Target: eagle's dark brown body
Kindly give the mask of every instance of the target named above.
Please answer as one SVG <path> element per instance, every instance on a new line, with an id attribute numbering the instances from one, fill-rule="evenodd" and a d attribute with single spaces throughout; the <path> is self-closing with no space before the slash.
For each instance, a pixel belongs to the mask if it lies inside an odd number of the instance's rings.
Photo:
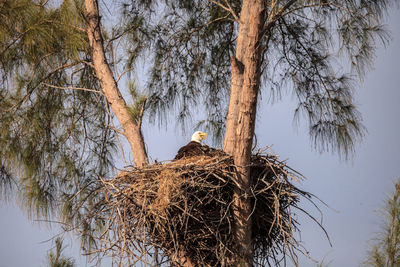
<path id="1" fill-rule="evenodd" d="M 201 143 L 195 141 L 191 141 L 186 145 L 180 148 L 177 153 L 174 159 L 176 160 L 179 159 L 186 157 L 189 157 L 203 155 L 205 154 L 205 152 L 204 148 Z"/>
<path id="2" fill-rule="evenodd" d="M 201 143 L 194 141 L 192 141 L 185 146 L 184 146 L 179 149 L 177 154 L 173 160 L 177 160 L 186 157 L 190 157 L 203 155 L 211 157 L 218 156 L 226 156 L 226 154 L 220 149 L 218 149 L 212 148 L 206 145 L 202 145 Z"/>

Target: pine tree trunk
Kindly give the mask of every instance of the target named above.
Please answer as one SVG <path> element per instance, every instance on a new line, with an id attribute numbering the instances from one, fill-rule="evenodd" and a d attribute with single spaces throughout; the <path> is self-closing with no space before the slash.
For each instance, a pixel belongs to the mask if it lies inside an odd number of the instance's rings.
<path id="1" fill-rule="evenodd" d="M 260 44 L 262 37 L 262 31 L 265 20 L 265 10 L 266 1 L 260 0 L 245 0 L 242 4 L 242 8 L 240 16 L 239 34 L 237 40 L 236 60 L 232 66 L 231 91 L 231 96 L 227 120 L 227 130 L 224 143 L 224 150 L 229 154 L 233 155 L 235 164 L 237 167 L 237 177 L 240 187 L 236 188 L 234 194 L 235 236 L 238 254 L 235 260 L 235 265 L 246 266 L 252 266 L 253 258 L 253 249 L 251 212 L 252 208 L 249 196 L 249 190 L 252 184 L 249 165 L 251 161 L 252 147 L 252 142 L 254 134 L 257 103 L 257 98 L 260 85 L 260 71 L 261 53 Z M 243 71 L 240 69 L 243 65 Z"/>
<path id="2" fill-rule="evenodd" d="M 243 84 L 243 74 L 244 68 L 243 63 L 246 51 L 246 45 L 248 37 L 247 34 L 248 33 L 250 24 L 246 21 L 244 21 L 244 16 L 245 12 L 247 12 L 244 8 L 245 4 L 243 4 L 242 7 L 238 36 L 236 42 L 236 50 L 235 57 L 231 57 L 231 78 L 230 99 L 226 121 L 226 129 L 224 141 L 224 150 L 228 155 L 233 155 L 235 146 L 236 134 L 236 130 L 238 118 L 239 108 L 240 94 Z"/>
<path id="3" fill-rule="evenodd" d="M 105 55 L 100 25 L 100 20 L 97 0 L 85 0 L 87 27 L 87 32 L 90 46 L 92 50 L 92 59 L 96 75 L 100 83 L 102 91 L 113 112 L 119 121 L 123 129 L 124 134 L 130 144 L 134 160 L 135 166 L 142 166 L 148 164 L 148 159 L 144 141 L 141 131 L 141 127 L 130 114 L 126 106 L 126 103 L 119 90 L 112 72 L 108 64 Z"/>
<path id="4" fill-rule="evenodd" d="M 243 49 L 236 48 L 236 57 L 231 57 L 231 88 L 230 99 L 226 121 L 226 129 L 224 143 L 224 150 L 228 155 L 233 155 L 235 146 L 236 135 L 236 131 L 239 109 L 240 94 L 243 83 L 243 65 L 241 60 L 243 60 Z"/>

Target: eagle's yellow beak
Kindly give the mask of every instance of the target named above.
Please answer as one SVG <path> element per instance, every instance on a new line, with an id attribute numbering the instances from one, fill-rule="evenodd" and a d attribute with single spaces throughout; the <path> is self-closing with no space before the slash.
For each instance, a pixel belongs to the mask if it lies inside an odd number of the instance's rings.
<path id="1" fill-rule="evenodd" d="M 200 135 L 202 139 L 206 139 L 208 135 L 206 135 L 208 134 L 203 132 L 201 133 L 200 134 Z"/>

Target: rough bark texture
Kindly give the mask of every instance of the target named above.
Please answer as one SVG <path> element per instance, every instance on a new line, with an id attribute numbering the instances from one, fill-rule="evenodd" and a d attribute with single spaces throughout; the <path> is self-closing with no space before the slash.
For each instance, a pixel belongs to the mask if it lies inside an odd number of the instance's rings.
<path id="1" fill-rule="evenodd" d="M 233 62 L 232 67 L 231 92 L 231 96 L 227 121 L 227 132 L 225 138 L 225 151 L 234 156 L 235 165 L 238 166 L 237 171 L 237 177 L 240 187 L 235 190 L 234 195 L 235 237 L 237 241 L 238 258 L 236 260 L 236 265 L 245 266 L 252 266 L 253 258 L 253 244 L 251 228 L 251 204 L 249 196 L 249 189 L 252 182 L 250 178 L 250 168 L 248 167 L 250 163 L 252 150 L 252 141 L 254 134 L 257 102 L 257 98 L 260 85 L 260 67 L 261 55 L 260 42 L 262 38 L 262 31 L 265 20 L 265 1 L 261 0 L 248 0 L 242 2 L 242 8 L 240 16 L 239 35 L 237 41 L 236 59 L 245 67 L 241 74 L 238 62 Z"/>
<path id="2" fill-rule="evenodd" d="M 124 134 L 130 144 L 134 160 L 135 166 L 142 166 L 148 164 L 148 159 L 144 141 L 140 126 L 130 114 L 126 106 L 126 103 L 119 90 L 112 72 L 108 64 L 105 55 L 100 25 L 100 20 L 98 8 L 98 4 L 96 0 L 85 0 L 87 27 L 87 32 L 90 46 L 92 50 L 92 58 L 95 71 L 101 85 L 102 91 L 111 107 L 113 112 L 119 121 L 123 129 Z"/>
<path id="3" fill-rule="evenodd" d="M 242 59 L 243 49 L 236 48 L 236 57 L 231 57 L 231 88 L 230 99 L 226 121 L 226 129 L 224 143 L 224 150 L 228 155 L 233 155 L 235 146 L 235 139 L 237 123 L 239 108 L 239 103 L 240 93 L 243 83 L 243 73 L 244 67 L 242 63 L 238 58 Z"/>
<path id="4" fill-rule="evenodd" d="M 238 118 L 239 108 L 240 94 L 243 84 L 243 74 L 244 68 L 243 63 L 246 51 L 247 36 L 249 29 L 249 23 L 245 20 L 243 16 L 244 14 L 243 9 L 246 3 L 243 3 L 242 8 L 239 25 L 239 29 L 238 36 L 236 42 L 236 49 L 235 56 L 231 58 L 231 78 L 230 99 L 226 121 L 226 129 L 224 141 L 224 150 L 228 155 L 233 155 L 235 146 L 236 134 L 236 130 Z"/>

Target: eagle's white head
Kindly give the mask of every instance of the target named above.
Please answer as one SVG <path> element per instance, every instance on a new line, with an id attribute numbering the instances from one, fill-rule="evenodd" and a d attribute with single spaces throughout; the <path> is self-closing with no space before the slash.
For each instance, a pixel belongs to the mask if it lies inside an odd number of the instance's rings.
<path id="1" fill-rule="evenodd" d="M 207 133 L 201 132 L 202 131 L 197 131 L 192 135 L 191 140 L 191 141 L 195 141 L 196 142 L 201 143 L 202 140 L 207 138 Z"/>

